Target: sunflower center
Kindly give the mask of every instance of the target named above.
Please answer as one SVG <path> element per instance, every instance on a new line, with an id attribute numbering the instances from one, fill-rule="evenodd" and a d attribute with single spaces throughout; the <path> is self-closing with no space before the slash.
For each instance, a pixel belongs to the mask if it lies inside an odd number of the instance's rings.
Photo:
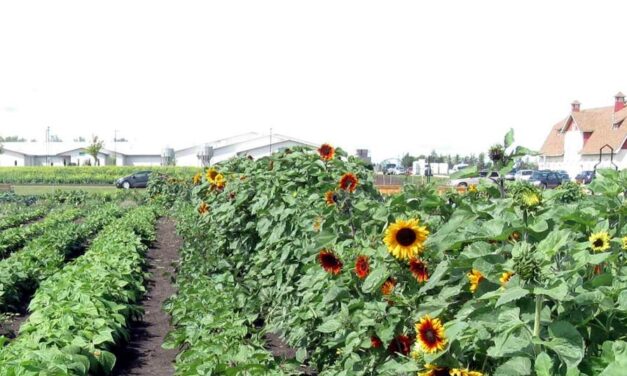
<path id="1" fill-rule="evenodd" d="M 436 342 L 436 335 L 432 329 L 427 329 L 423 334 L 425 341 L 431 344 Z"/>
<path id="2" fill-rule="evenodd" d="M 415 241 L 417 237 L 415 231 L 409 228 L 403 228 L 397 232 L 396 239 L 401 246 L 408 246 L 412 245 Z"/>
<path id="3" fill-rule="evenodd" d="M 604 244 L 603 240 L 599 238 L 600 239 L 596 239 L 593 244 L 596 247 L 602 247 Z"/>

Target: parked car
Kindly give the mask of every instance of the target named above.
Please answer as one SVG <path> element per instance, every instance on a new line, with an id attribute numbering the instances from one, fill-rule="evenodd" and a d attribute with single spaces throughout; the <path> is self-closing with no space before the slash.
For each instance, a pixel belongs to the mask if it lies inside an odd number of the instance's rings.
<path id="1" fill-rule="evenodd" d="M 518 170 L 515 175 L 514 180 L 519 181 L 528 181 L 532 175 L 534 171 L 535 170 Z"/>
<path id="2" fill-rule="evenodd" d="M 529 177 L 529 182 L 536 186 L 540 187 L 544 189 L 550 188 L 554 188 L 558 186 L 562 183 L 562 179 L 558 173 L 551 171 L 548 172 L 544 171 L 534 171 L 530 178 Z"/>
<path id="3" fill-rule="evenodd" d="M 587 170 L 588 171 L 583 171 L 580 173 L 575 177 L 575 181 L 580 184 L 590 184 L 594 179 L 596 175 L 596 172 Z"/>
<path id="4" fill-rule="evenodd" d="M 469 165 L 464 163 L 462 163 L 454 165 L 450 171 L 451 174 L 459 171 L 469 167 Z"/>
<path id="5" fill-rule="evenodd" d="M 570 181 L 570 177 L 568 173 L 564 170 L 561 170 L 557 171 L 558 176 L 560 177 L 562 182 L 566 182 Z"/>
<path id="6" fill-rule="evenodd" d="M 484 180 L 487 181 L 493 182 L 493 179 L 498 179 L 501 175 L 496 171 L 490 171 L 484 170 L 479 172 L 479 176 L 475 177 L 456 179 L 452 179 L 449 184 L 455 187 L 467 187 L 471 185 L 478 185 L 480 181 Z"/>
<path id="7" fill-rule="evenodd" d="M 514 181 L 515 179 L 515 175 L 517 172 L 517 170 L 515 169 L 513 169 L 505 175 L 505 180 Z"/>
<path id="8" fill-rule="evenodd" d="M 152 171 L 140 171 L 125 177 L 118 179 L 115 184 L 117 188 L 122 188 L 126 189 L 135 188 L 146 188 L 148 183 L 149 177 Z"/>

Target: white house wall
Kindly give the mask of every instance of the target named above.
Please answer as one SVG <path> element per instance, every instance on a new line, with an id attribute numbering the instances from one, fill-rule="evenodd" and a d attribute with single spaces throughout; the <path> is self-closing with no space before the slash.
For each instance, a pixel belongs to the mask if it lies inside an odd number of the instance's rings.
<path id="1" fill-rule="evenodd" d="M 0 166 L 25 166 L 25 155 L 4 149 L 3 153 L 0 156 Z"/>
<path id="2" fill-rule="evenodd" d="M 161 166 L 161 156 L 126 156 L 124 161 L 126 166 Z"/>

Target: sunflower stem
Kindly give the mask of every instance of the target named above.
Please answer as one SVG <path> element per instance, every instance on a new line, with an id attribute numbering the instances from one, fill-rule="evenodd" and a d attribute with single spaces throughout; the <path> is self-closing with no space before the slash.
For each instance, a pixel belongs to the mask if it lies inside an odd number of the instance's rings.
<path id="1" fill-rule="evenodd" d="M 528 240 L 528 216 L 527 209 L 524 209 L 523 212 L 523 219 L 525 227 L 525 230 L 523 236 L 525 242 L 529 241 Z"/>
<path id="2" fill-rule="evenodd" d="M 533 334 L 534 338 L 540 340 L 541 323 L 541 313 L 542 309 L 543 297 L 541 294 L 536 295 L 535 306 L 534 327 Z M 540 352 L 540 345 L 536 343 L 535 348 L 536 355 Z"/>

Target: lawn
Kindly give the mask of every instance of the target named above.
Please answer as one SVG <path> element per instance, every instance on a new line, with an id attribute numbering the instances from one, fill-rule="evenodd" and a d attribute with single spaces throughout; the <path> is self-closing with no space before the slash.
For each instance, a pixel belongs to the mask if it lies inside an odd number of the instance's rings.
<path id="1" fill-rule="evenodd" d="M 97 192 L 103 193 L 106 192 L 113 192 L 117 189 L 113 186 L 76 185 L 13 185 L 14 192 L 20 195 L 39 195 L 48 193 L 52 193 L 56 190 L 68 191 L 77 190 L 81 190 L 94 193 Z"/>

